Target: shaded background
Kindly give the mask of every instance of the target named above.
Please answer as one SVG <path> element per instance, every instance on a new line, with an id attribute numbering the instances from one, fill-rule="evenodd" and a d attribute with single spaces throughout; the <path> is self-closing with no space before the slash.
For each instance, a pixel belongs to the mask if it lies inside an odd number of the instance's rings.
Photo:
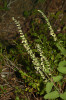
<path id="1" fill-rule="evenodd" d="M 64 0 L 6 0 L 7 4 L 7 5 L 4 9 L 4 2 L 5 2 L 4 0 L 0 0 L 0 39 L 7 40 L 11 41 L 12 39 L 16 38 L 16 37 L 18 33 L 15 25 L 13 25 L 12 17 L 14 16 L 15 18 L 19 20 L 22 27 L 23 32 L 27 32 L 27 28 L 28 26 L 27 22 L 30 23 L 30 21 L 31 17 L 34 18 L 31 16 L 30 15 L 30 14 L 33 10 L 38 9 L 42 10 L 46 15 L 48 17 L 52 14 L 56 15 L 58 11 L 59 13 L 61 10 L 61 13 L 60 13 L 58 18 L 56 19 L 52 18 L 52 20 L 50 16 L 50 21 L 54 29 L 56 26 L 56 31 L 54 32 L 58 33 L 57 30 L 58 30 L 60 34 L 60 32 L 65 33 L 63 32 L 62 32 L 64 25 L 65 27 L 66 22 L 65 18 L 66 12 L 66 1 Z M 29 19 L 28 17 L 26 18 L 25 16 L 29 16 Z M 60 23 L 61 21 L 62 19 L 62 23 Z"/>

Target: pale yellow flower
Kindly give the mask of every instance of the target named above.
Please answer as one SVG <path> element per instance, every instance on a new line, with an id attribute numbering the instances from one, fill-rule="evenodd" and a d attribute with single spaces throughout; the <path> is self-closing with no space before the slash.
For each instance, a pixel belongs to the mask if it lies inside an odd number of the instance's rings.
<path id="1" fill-rule="evenodd" d="M 12 21 L 13 19 L 17 27 L 20 34 L 21 39 L 22 37 L 22 42 L 20 42 L 24 44 L 23 45 L 30 56 L 32 60 L 32 62 L 34 65 L 35 69 L 39 72 L 43 79 L 45 78 L 45 77 L 40 69 L 41 67 L 41 65 L 38 60 L 36 56 L 35 58 L 35 55 L 29 46 L 27 41 L 21 29 L 20 24 L 14 17 L 12 17 Z M 40 48 L 39 47 L 39 49 L 40 49 Z M 42 61 L 42 63 L 43 63 L 43 62 Z"/>
<path id="2" fill-rule="evenodd" d="M 53 36 L 55 42 L 56 41 L 57 41 L 56 33 L 55 35 L 53 28 L 52 30 L 52 26 L 51 26 L 49 21 L 45 14 L 40 10 L 37 11 L 40 12 L 42 14 L 46 21 L 49 29 L 50 31 L 50 35 Z"/>

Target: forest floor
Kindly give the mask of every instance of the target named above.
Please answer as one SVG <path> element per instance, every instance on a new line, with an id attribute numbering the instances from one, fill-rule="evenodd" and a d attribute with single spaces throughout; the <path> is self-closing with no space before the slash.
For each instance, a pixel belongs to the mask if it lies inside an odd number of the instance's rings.
<path id="1" fill-rule="evenodd" d="M 39 9 L 42 10 L 49 19 L 50 22 L 56 34 L 58 34 L 62 33 L 64 35 L 66 31 L 66 18 L 65 20 L 66 12 L 66 1 L 64 0 L 42 0 L 44 1 L 40 0 L 11 0 L 11 2 L 9 1 L 6 5 L 8 6 L 5 6 L 3 1 L 1 0 L 0 1 L 0 42 L 6 46 L 6 47 L 12 48 L 8 46 L 12 46 L 14 47 L 15 45 L 14 40 L 18 41 L 19 39 L 18 40 L 19 36 L 19 33 L 16 26 L 15 25 L 12 19 L 12 17 L 13 17 L 19 21 L 22 29 L 23 33 L 28 35 L 29 39 L 31 38 L 29 33 L 32 31 L 30 30 L 32 26 L 31 27 L 31 22 L 35 21 L 38 24 L 42 23 L 43 24 L 41 17 L 39 13 L 35 14 L 35 11 Z M 25 89 L 27 87 L 23 80 L 18 76 L 18 72 L 17 75 L 14 70 L 14 66 L 16 66 L 16 62 L 14 59 L 14 63 L 10 60 L 4 56 L 4 60 L 2 63 L 2 60 L 0 57 L 0 73 L 1 71 L 0 78 L 0 100 L 18 100 L 20 99 L 15 95 L 18 90 L 17 85 L 20 88 Z M 33 92 L 34 93 L 29 93 L 25 91 L 24 93 L 20 94 L 21 90 L 19 90 L 19 94 L 18 94 L 21 99 L 20 100 L 44 100 L 43 97 L 43 96 L 33 94 L 35 93 Z M 38 29 L 36 27 L 36 29 L 38 33 Z M 9 49 L 7 48 L 8 53 L 9 51 Z M 0 56 L 1 54 L 1 50 L 0 51 Z M 4 64 L 3 63 L 3 62 L 7 62 Z M 21 66 L 23 65 L 19 65 L 17 66 Z M 7 1 L 9 0 L 5 0 Z M 25 55 L 27 55 L 26 53 Z M 0 48 L 1 49 L 1 46 Z M 64 85 L 65 87 L 65 84 Z"/>

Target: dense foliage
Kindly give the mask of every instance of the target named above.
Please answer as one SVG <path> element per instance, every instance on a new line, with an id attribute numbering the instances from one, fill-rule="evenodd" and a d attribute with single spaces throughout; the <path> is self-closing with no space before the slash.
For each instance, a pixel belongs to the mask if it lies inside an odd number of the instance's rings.
<path id="1" fill-rule="evenodd" d="M 38 10 L 38 12 L 40 12 L 46 20 L 47 24 L 42 23 L 40 24 L 38 26 L 38 22 L 40 23 L 40 20 L 38 19 L 31 22 L 31 27 L 29 32 L 30 34 L 28 38 L 28 34 L 26 34 L 24 35 L 21 29 L 21 27 L 18 21 L 13 17 L 12 18 L 16 25 L 18 29 L 19 34 L 20 32 L 20 37 L 21 43 L 15 40 L 14 42 L 15 46 L 10 48 L 9 46 L 9 48 L 5 46 L 3 45 L 5 44 L 0 43 L 0 59 L 2 64 L 5 64 L 3 60 L 4 60 L 4 55 L 6 55 L 8 59 L 9 59 L 17 65 L 17 66 L 16 69 L 14 65 L 14 71 L 19 71 L 17 72 L 21 75 L 20 76 L 24 81 L 26 85 L 27 86 L 24 91 L 22 92 L 22 90 L 20 90 L 20 92 L 18 87 L 14 90 L 16 90 L 15 95 L 16 93 L 16 99 L 14 100 L 20 100 L 18 96 L 18 93 L 21 92 L 23 93 L 25 91 L 29 91 L 27 92 L 33 93 L 33 92 L 37 94 L 45 96 L 44 97 L 44 99 L 52 99 L 61 98 L 65 100 L 66 98 L 66 93 L 64 88 L 63 87 L 64 82 L 65 84 L 65 79 L 64 79 L 66 72 L 66 63 L 65 59 L 66 55 L 65 42 L 63 34 L 61 34 L 61 33 L 56 36 L 53 29 L 52 28 L 48 19 L 42 11 Z M 24 66 L 24 68 L 22 68 L 17 64 L 20 64 Z M 48 32 L 48 27 L 50 32 L 51 33 L 46 33 Z M 38 27 L 40 27 L 35 29 L 36 25 Z M 24 15 L 26 15 L 25 12 Z M 39 1 L 41 0 L 37 0 Z M 0 71 L 2 71 L 1 69 Z"/>

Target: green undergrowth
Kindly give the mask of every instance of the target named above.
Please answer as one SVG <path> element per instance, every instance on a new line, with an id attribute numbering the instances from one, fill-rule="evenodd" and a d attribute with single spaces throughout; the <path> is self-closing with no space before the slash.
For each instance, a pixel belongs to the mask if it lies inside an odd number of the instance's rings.
<path id="1" fill-rule="evenodd" d="M 51 74 L 49 70 L 47 70 L 44 74 L 43 70 L 42 72 L 45 76 L 45 79 L 42 79 L 41 74 L 36 71 L 32 62 L 32 60 L 23 46 L 24 45 L 19 42 L 19 38 L 16 42 L 16 40 L 13 41 L 14 45 L 14 46 L 11 44 L 6 45 L 0 41 L 0 61 L 2 65 L 5 64 L 4 61 L 4 55 L 8 57 L 7 58 L 13 62 L 17 65 L 17 67 L 15 71 L 18 71 L 21 77 L 24 81 L 26 85 L 26 87 L 23 91 L 18 88 L 18 87 L 14 90 L 16 90 L 15 95 L 16 93 L 16 99 L 14 100 L 20 100 L 18 96 L 18 93 L 22 93 L 24 96 L 24 92 L 34 93 L 35 95 L 39 95 L 44 96 L 44 99 L 56 100 L 56 98 L 60 98 L 65 100 L 66 99 L 65 96 L 66 95 L 65 88 L 63 88 L 64 82 L 65 84 L 65 79 L 64 79 L 66 72 L 66 63 L 65 59 L 66 55 L 65 42 L 65 35 L 62 34 L 64 33 L 60 33 L 57 35 L 58 41 L 54 41 L 52 36 L 50 36 L 48 28 L 48 26 L 45 21 L 43 23 L 43 19 L 42 19 L 38 17 L 38 18 L 33 19 L 30 23 L 30 28 L 28 33 L 26 34 L 25 32 L 25 36 L 28 42 L 30 47 L 40 63 L 40 54 L 37 50 L 35 45 L 38 44 L 40 45 L 41 49 L 43 52 L 43 54 L 47 59 L 50 65 L 51 72 Z M 46 69 L 49 69 L 48 68 L 46 61 L 44 59 L 44 64 Z M 22 67 L 18 65 L 21 64 L 22 66 Z M 26 13 L 25 11 L 24 15 Z M 58 15 L 59 14 L 55 15 L 58 16 Z M 21 38 L 20 39 L 21 41 Z"/>
<path id="2" fill-rule="evenodd" d="M 7 0 L 0 0 L 1 5 L 0 6 L 0 10 L 4 10 L 5 11 L 10 9 L 6 6 L 8 5 Z"/>

